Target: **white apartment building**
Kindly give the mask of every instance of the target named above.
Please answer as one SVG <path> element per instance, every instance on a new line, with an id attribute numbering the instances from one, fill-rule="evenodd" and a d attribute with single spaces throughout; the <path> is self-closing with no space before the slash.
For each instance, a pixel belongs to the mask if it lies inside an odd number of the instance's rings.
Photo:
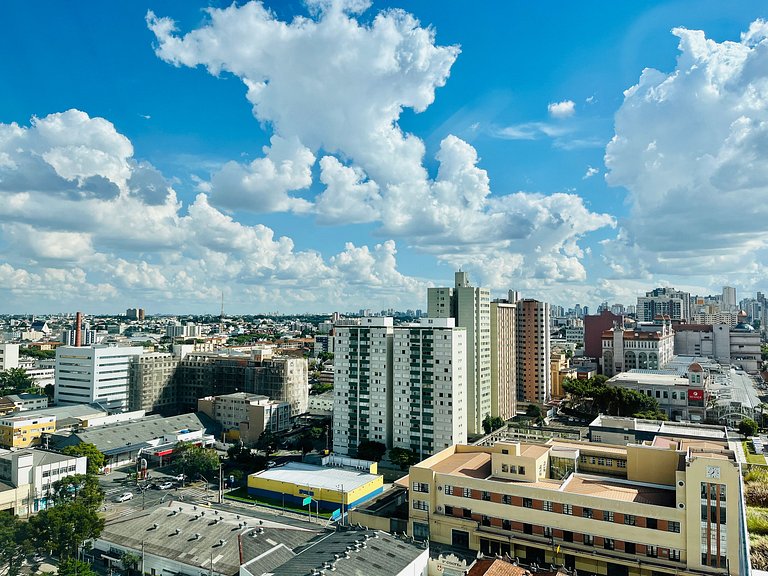
<path id="1" fill-rule="evenodd" d="M 394 328 L 392 360 L 392 414 L 393 446 L 412 450 L 422 458 L 442 450 L 457 443 L 467 443 L 466 402 L 466 328 L 455 327 L 453 318 L 423 318 L 420 322 Z M 385 427 L 383 419 L 374 417 L 373 430 L 381 432 Z M 373 410 L 378 411 L 379 407 L 374 404 Z"/>
<path id="2" fill-rule="evenodd" d="M 516 339 L 517 329 L 516 324 L 517 320 L 516 307 L 511 295 L 509 300 L 492 302 L 491 307 L 491 384 L 492 398 L 491 415 L 500 417 L 506 420 L 516 416 L 517 400 L 517 344 Z"/>
<path id="3" fill-rule="evenodd" d="M 93 345 L 88 347 L 80 347 L 60 346 L 56 352 L 56 379 L 54 399 L 56 405 L 67 405 L 97 402 L 112 412 L 122 412 L 129 409 L 129 377 L 131 360 L 143 352 L 143 347 L 124 347 L 101 345 Z"/>
<path id="4" fill-rule="evenodd" d="M 0 370 L 6 370 L 19 367 L 19 344 L 9 343 L 0 344 Z"/>
<path id="5" fill-rule="evenodd" d="M 467 420 L 470 433 L 482 433 L 482 420 L 492 412 L 491 356 L 491 334 L 490 289 L 471 286 L 466 272 L 455 272 L 455 286 L 451 288 L 428 288 L 428 318 L 455 318 L 457 327 L 465 327 L 467 334 Z"/>
<path id="6" fill-rule="evenodd" d="M 392 445 L 392 389 L 390 376 L 393 348 L 393 319 L 389 317 L 365 317 L 357 320 L 343 321 L 335 326 L 334 386 L 333 435 L 333 451 L 341 454 L 354 455 L 360 442 L 366 439 L 384 443 L 389 449 Z"/>

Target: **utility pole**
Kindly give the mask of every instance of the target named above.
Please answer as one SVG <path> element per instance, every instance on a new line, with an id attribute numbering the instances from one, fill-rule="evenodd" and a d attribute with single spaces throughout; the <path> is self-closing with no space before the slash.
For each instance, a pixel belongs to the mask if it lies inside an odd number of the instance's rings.
<path id="1" fill-rule="evenodd" d="M 220 458 L 219 471 L 219 482 L 218 499 L 218 503 L 220 504 L 222 503 L 223 495 L 223 491 L 222 484 L 223 480 L 222 475 L 223 463 L 221 459 Z"/>
<path id="2" fill-rule="evenodd" d="M 141 543 L 142 561 L 142 565 L 141 570 L 143 575 L 145 572 L 145 542 L 143 539 Z"/>

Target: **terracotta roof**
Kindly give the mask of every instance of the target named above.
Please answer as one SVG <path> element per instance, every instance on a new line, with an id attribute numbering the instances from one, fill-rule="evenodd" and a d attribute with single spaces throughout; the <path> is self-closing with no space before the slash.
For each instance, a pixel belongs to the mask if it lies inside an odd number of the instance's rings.
<path id="1" fill-rule="evenodd" d="M 447 474 L 462 475 L 475 478 L 487 478 L 491 472 L 491 455 L 487 453 L 467 452 L 469 453 L 456 453 L 435 464 L 431 467 L 434 472 Z"/>
<path id="2" fill-rule="evenodd" d="M 675 507 L 675 491 L 647 486 L 625 484 L 608 480 L 589 478 L 577 475 L 572 477 L 563 491 L 568 493 L 588 495 L 611 500 L 617 500 L 662 506 Z"/>
<path id="3" fill-rule="evenodd" d="M 528 570 L 510 563 L 504 560 L 485 558 L 477 561 L 468 572 L 466 576 L 528 576 L 531 574 Z"/>

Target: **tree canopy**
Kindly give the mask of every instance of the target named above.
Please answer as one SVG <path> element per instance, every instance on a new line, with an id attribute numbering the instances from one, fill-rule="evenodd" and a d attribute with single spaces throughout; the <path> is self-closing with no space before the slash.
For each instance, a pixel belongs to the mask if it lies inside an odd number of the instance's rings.
<path id="1" fill-rule="evenodd" d="M 600 413 L 617 416 L 637 417 L 660 420 L 666 420 L 668 416 L 661 410 L 657 400 L 636 390 L 609 385 L 605 376 L 600 375 L 588 380 L 572 380 L 568 379 L 563 382 L 563 390 L 570 395 L 571 404 L 579 411 L 592 415 L 596 415 Z"/>
<path id="2" fill-rule="evenodd" d="M 271 454 L 277 451 L 280 444 L 280 437 L 270 430 L 265 430 L 258 438 L 254 446 L 259 450 L 263 451 L 267 457 Z"/>
<path id="3" fill-rule="evenodd" d="M 357 458 L 364 460 L 379 462 L 384 456 L 387 450 L 386 445 L 380 442 L 379 441 L 365 440 L 361 441 L 357 448 Z"/>
<path id="4" fill-rule="evenodd" d="M 53 483 L 51 497 L 56 505 L 76 502 L 80 503 L 88 509 L 96 511 L 100 508 L 104 500 L 104 492 L 100 485 L 96 476 L 87 474 L 76 474 L 74 475 L 65 477 Z"/>
<path id="5" fill-rule="evenodd" d="M 42 511 L 30 518 L 28 524 L 30 540 L 36 549 L 49 551 L 62 558 L 69 558 L 76 557 L 81 546 L 87 541 L 98 537 L 104 526 L 104 519 L 94 510 L 90 509 L 81 502 L 75 501 L 60 504 Z"/>
<path id="6" fill-rule="evenodd" d="M 27 372 L 24 368 L 10 368 L 0 372 L 0 392 L 4 395 L 24 393 L 30 392 L 33 393 L 37 392 L 39 389 L 35 381 Z"/>
<path id="7" fill-rule="evenodd" d="M 744 436 L 754 436 L 758 431 L 758 425 L 756 421 L 749 418 L 745 418 L 739 423 L 738 428 L 739 433 Z"/>
<path id="8" fill-rule="evenodd" d="M 505 426 L 506 422 L 501 417 L 497 416 L 493 416 L 487 415 L 482 422 L 482 425 L 485 433 L 488 434 Z"/>
<path id="9" fill-rule="evenodd" d="M 412 450 L 398 447 L 394 447 L 389 450 L 389 460 L 394 464 L 404 471 L 413 465 L 417 464 L 420 460 L 418 455 Z"/>
<path id="10" fill-rule="evenodd" d="M 79 560 L 76 558 L 66 558 L 60 562 L 58 568 L 58 576 L 97 576 L 97 573 L 94 571 L 89 563 Z"/>
<path id="11" fill-rule="evenodd" d="M 28 526 L 26 522 L 22 522 L 18 517 L 9 515 L 4 515 L 0 524 L 0 568 L 6 576 L 16 576 L 20 575 L 22 563 L 26 555 L 32 551 L 32 546 L 28 540 Z"/>
<path id="12" fill-rule="evenodd" d="M 98 474 L 105 465 L 106 461 L 105 455 L 99 451 L 97 447 L 91 443 L 82 443 L 72 446 L 68 446 L 62 449 L 62 453 L 68 455 L 80 457 L 84 456 L 87 457 L 87 474 Z"/>
<path id="13" fill-rule="evenodd" d="M 207 479 L 213 478 L 214 473 L 218 470 L 220 462 L 218 455 L 215 450 L 195 445 L 189 442 L 179 442 L 174 448 L 172 454 L 173 462 L 180 471 L 191 478 L 200 475 Z"/>

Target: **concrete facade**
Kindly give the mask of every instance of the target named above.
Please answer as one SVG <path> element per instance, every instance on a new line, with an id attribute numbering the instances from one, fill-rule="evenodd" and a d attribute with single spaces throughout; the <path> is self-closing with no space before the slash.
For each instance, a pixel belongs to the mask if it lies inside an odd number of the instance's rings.
<path id="1" fill-rule="evenodd" d="M 509 299 L 505 301 L 495 301 L 491 303 L 491 415 L 500 417 L 507 420 L 515 416 L 517 411 L 517 313 L 515 303 Z"/>

